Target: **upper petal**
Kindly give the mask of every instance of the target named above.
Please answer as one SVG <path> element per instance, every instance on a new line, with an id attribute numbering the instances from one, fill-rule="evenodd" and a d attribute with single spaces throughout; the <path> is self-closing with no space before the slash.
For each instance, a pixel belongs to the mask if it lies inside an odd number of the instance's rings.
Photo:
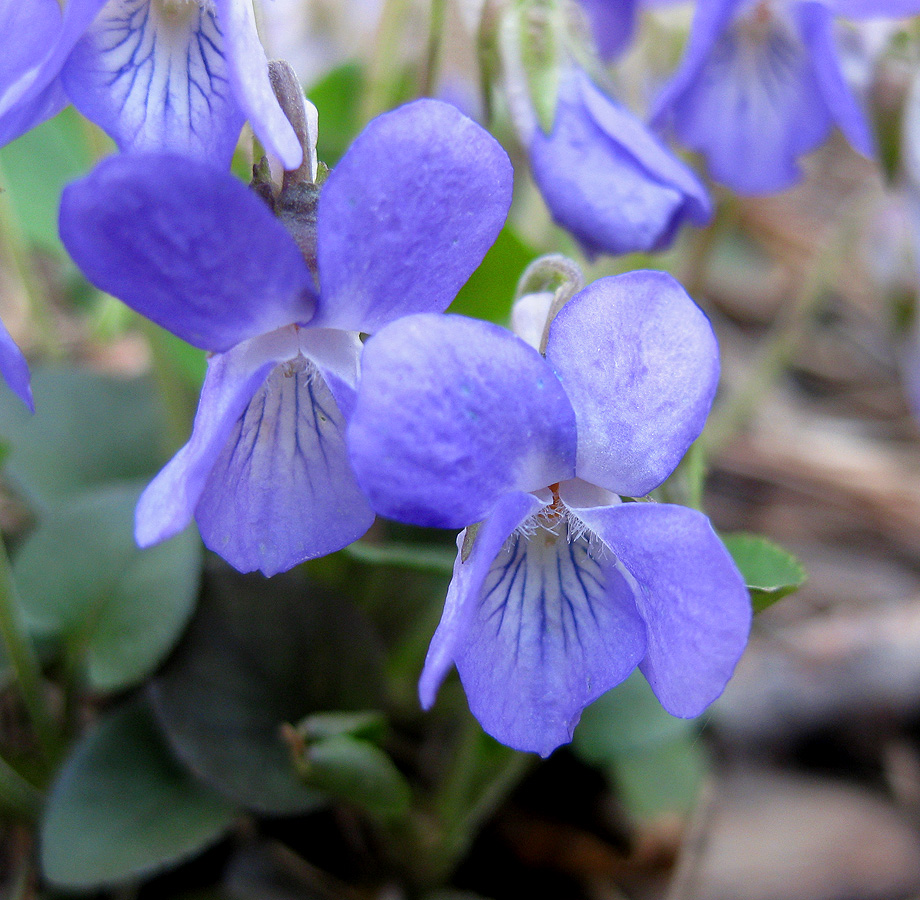
<path id="1" fill-rule="evenodd" d="M 567 516 L 545 521 L 538 511 L 533 524 L 514 532 L 494 557 L 479 590 L 472 597 L 475 607 L 462 640 L 458 641 L 453 655 L 473 713 L 488 733 L 509 746 L 547 756 L 557 746 L 570 740 L 584 707 L 627 677 L 645 653 L 645 629 L 629 584 L 615 567 L 616 560 L 607 549 Z"/>
<path id="2" fill-rule="evenodd" d="M 287 570 L 304 561 L 336 551 L 362 536 L 375 519 L 351 472 L 345 445 L 345 420 L 320 372 L 311 361 L 300 355 L 276 365 L 235 424 L 212 467 L 194 514 L 205 544 L 243 573 L 258 569 L 268 576 Z"/>
<path id="3" fill-rule="evenodd" d="M 513 173 L 506 153 L 486 131 L 448 104 L 433 100 L 419 100 L 376 118 L 362 132 L 328 178 L 321 192 L 318 211 L 318 260 L 322 299 L 315 324 L 371 333 L 399 316 L 415 312 L 444 311 L 481 261 L 501 229 L 510 205 Z"/>
<path id="4" fill-rule="evenodd" d="M 104 160 L 90 175 L 66 188 L 61 201 L 60 235 L 70 253 L 92 283 L 192 344 L 212 351 L 225 351 L 244 340 L 289 324 L 309 321 L 314 307 L 312 277 L 295 243 L 262 201 L 231 175 L 199 161 L 171 154 L 122 154 Z"/>
<path id="5" fill-rule="evenodd" d="M 854 19 L 875 18 L 903 18 L 920 14 L 920 0 L 833 0 L 830 4 L 832 10 L 835 15 Z"/>
<path id="6" fill-rule="evenodd" d="M 578 509 L 576 513 L 612 551 L 634 580 L 637 607 L 646 624 L 648 641 L 646 654 L 640 667 L 665 709 L 675 716 L 696 717 L 722 693 L 746 645 L 751 621 L 751 604 L 744 580 L 705 516 L 696 511 L 676 506 L 628 502 L 619 506 Z"/>
<path id="7" fill-rule="evenodd" d="M 552 325 L 546 350 L 547 361 L 553 366 L 575 410 L 578 431 L 577 476 L 622 495 L 643 496 L 666 479 L 702 429 L 714 397 L 719 375 L 718 348 L 709 321 L 675 280 L 664 272 L 643 271 L 600 279 L 582 290 L 560 311 Z"/>
<path id="8" fill-rule="evenodd" d="M 10 388 L 23 402 L 34 413 L 34 403 L 32 395 L 28 365 L 22 352 L 12 339 L 4 324 L 0 320 L 0 373 Z"/>
<path id="9" fill-rule="evenodd" d="M 625 49 L 631 41 L 635 28 L 638 0 L 580 0 L 581 5 L 589 17 L 594 38 L 601 56 L 608 61 Z"/>
<path id="10" fill-rule="evenodd" d="M 280 159 L 286 170 L 294 170 L 301 164 L 303 152 L 293 128 L 287 119 L 272 89 L 268 71 L 268 63 L 257 32 L 252 0 L 214 0 L 225 42 L 227 63 L 234 96 L 248 118 L 255 133 L 266 148 Z"/>
<path id="11" fill-rule="evenodd" d="M 504 493 L 536 490 L 573 475 L 576 424 L 570 403 L 548 365 L 535 350 L 504 329 L 490 323 L 453 316 L 422 314 L 395 321 L 365 343 L 357 402 L 349 428 L 349 444 L 354 470 L 375 511 L 392 518 L 426 526 L 461 527 L 482 520 Z"/>
<path id="12" fill-rule="evenodd" d="M 225 58 L 225 39 L 214 12 L 193 2 L 167 8 L 150 0 L 110 0 L 74 49 L 62 72 L 64 87 L 76 107 L 109 134 L 121 149 L 175 150 L 211 160 L 220 165 L 229 165 L 245 117 L 232 93 Z"/>
<path id="13" fill-rule="evenodd" d="M 598 89 L 583 71 L 576 69 L 563 76 L 553 129 L 549 136 L 536 128 L 528 150 L 534 178 L 555 221 L 574 235 L 589 255 L 602 252 L 614 254 L 661 249 L 669 244 L 684 221 L 704 224 L 711 214 L 711 205 L 705 190 L 690 170 L 667 150 L 637 118 Z"/>

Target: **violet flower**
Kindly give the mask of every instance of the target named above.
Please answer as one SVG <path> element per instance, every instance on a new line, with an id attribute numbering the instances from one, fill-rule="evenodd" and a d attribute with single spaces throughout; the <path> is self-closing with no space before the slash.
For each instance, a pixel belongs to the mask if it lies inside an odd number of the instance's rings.
<path id="1" fill-rule="evenodd" d="M 0 320 L 0 374 L 10 388 L 30 410 L 34 413 L 34 406 L 28 365 L 22 352 L 13 340 L 4 324 Z"/>
<path id="2" fill-rule="evenodd" d="M 241 571 L 262 570 L 267 576 L 347 545 L 367 530 L 374 517 L 350 470 L 344 443 L 344 425 L 352 404 L 362 332 L 372 332 L 405 313 L 445 309 L 498 234 L 510 204 L 512 171 L 505 152 L 485 131 L 447 104 L 423 99 L 377 118 L 362 132 L 323 185 L 319 196 L 316 229 L 319 292 L 294 240 L 259 197 L 227 173 L 197 161 L 166 154 L 126 154 L 107 159 L 85 179 L 66 188 L 61 208 L 61 233 L 65 246 L 92 282 L 192 344 L 215 352 L 209 362 L 191 438 L 147 488 L 137 506 L 136 537 L 141 546 L 151 545 L 180 531 L 195 516 L 205 544 Z"/>
<path id="3" fill-rule="evenodd" d="M 750 601 L 741 575 L 704 515 L 681 506 L 621 501 L 620 495 L 640 498 L 664 481 L 702 428 L 718 382 L 717 346 L 708 320 L 670 276 L 657 272 L 637 272 L 597 281 L 575 295 L 553 320 L 543 358 L 531 344 L 493 324 L 451 316 L 415 315 L 393 323 L 368 341 L 348 441 L 354 470 L 373 507 L 382 515 L 425 526 L 466 527 L 458 538 L 459 551 L 441 622 L 430 647 L 420 685 L 421 702 L 428 708 L 451 663 L 456 664 L 473 712 L 488 733 L 510 746 L 547 755 L 570 737 L 584 707 L 640 667 L 666 710 L 677 716 L 695 717 L 722 692 L 745 645 L 751 617 Z M 536 341 L 543 327 L 524 327 Z"/>
<path id="4" fill-rule="evenodd" d="M 836 124 L 856 150 L 869 157 L 873 152 L 873 137 L 864 112 L 846 82 L 833 30 L 835 13 L 851 16 L 899 16 L 920 11 L 918 0 L 840 0 L 836 3 L 819 0 L 699 0 L 684 59 L 654 106 L 653 125 L 672 128 L 680 141 L 706 157 L 712 177 L 744 195 L 777 192 L 800 180 L 799 158 L 822 143 Z"/>
<path id="5" fill-rule="evenodd" d="M 244 121 L 248 118 L 261 142 L 291 170 L 301 163 L 301 147 L 271 89 L 265 55 L 257 34 L 251 0 L 68 0 L 62 14 L 57 0 L 0 0 L 0 29 L 8 52 L 0 62 L 0 146 L 59 111 L 68 100 L 112 137 L 120 149 L 169 149 L 228 164 Z"/>
<path id="6" fill-rule="evenodd" d="M 554 221 L 574 235 L 589 258 L 601 253 L 615 254 L 662 249 L 670 245 L 681 225 L 688 221 L 702 226 L 711 218 L 712 208 L 707 192 L 691 170 L 678 160 L 632 113 L 601 91 L 582 69 L 571 67 L 562 73 L 553 127 L 549 135 L 543 132 L 531 110 L 518 109 L 516 119 L 522 140 L 529 151 L 532 173 Z"/>
<path id="7" fill-rule="evenodd" d="M 605 61 L 609 61 L 624 51 L 631 41 L 634 33 L 639 5 L 639 0 L 580 0 L 580 4 L 590 23 L 592 33 L 599 53 Z"/>

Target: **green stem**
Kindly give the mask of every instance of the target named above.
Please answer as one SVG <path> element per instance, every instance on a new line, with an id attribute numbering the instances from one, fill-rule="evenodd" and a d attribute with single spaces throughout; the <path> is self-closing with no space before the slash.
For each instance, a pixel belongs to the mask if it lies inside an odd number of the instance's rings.
<path id="1" fill-rule="evenodd" d="M 13 815 L 32 821 L 36 819 L 41 811 L 43 800 L 41 792 L 19 774 L 7 761 L 0 757 L 0 807 Z"/>
<path id="2" fill-rule="evenodd" d="M 429 31 L 426 57 L 420 80 L 419 91 L 420 96 L 432 96 L 439 74 L 443 43 L 445 11 L 445 0 L 431 0 L 431 9 L 429 23 Z"/>
<path id="3" fill-rule="evenodd" d="M 427 547 L 410 544 L 391 544 L 380 546 L 358 541 L 345 548 L 343 552 L 358 562 L 373 565 L 385 565 L 400 568 L 407 568 L 419 571 L 427 571 L 439 574 L 452 574 L 456 555 L 456 551 L 434 547 Z"/>
<path id="4" fill-rule="evenodd" d="M 13 582 L 8 558 L 4 544 L 0 540 L 0 629 L 10 664 L 40 744 L 47 755 L 53 756 L 57 745 L 57 728 L 46 701 L 38 660 L 24 620 Z"/>
<path id="5" fill-rule="evenodd" d="M 362 111 L 362 121 L 367 122 L 390 107 L 392 99 L 392 84 L 391 75 L 394 70 L 394 64 L 398 57 L 398 45 L 410 7 L 410 0 L 385 0 L 376 36 L 375 44 L 376 52 L 370 66 L 368 86 L 363 98 Z"/>

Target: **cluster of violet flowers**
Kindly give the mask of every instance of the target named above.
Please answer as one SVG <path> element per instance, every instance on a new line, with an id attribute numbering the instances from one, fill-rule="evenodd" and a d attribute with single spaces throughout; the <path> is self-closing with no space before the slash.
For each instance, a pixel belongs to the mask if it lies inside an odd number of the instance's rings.
<path id="1" fill-rule="evenodd" d="M 511 747 L 546 754 L 569 739 L 584 707 L 639 668 L 669 713 L 696 717 L 722 692 L 746 644 L 752 611 L 743 578 L 702 512 L 648 500 L 702 432 L 719 379 L 718 348 L 708 319 L 676 281 L 662 272 L 642 271 L 523 295 L 514 306 L 513 330 L 444 313 L 500 232 L 511 204 L 513 172 L 505 151 L 481 126 L 441 100 L 417 100 L 373 119 L 327 177 L 316 165 L 316 111 L 266 62 L 250 0 L 82 0 L 0 1 L 0 30 L 12 52 L 0 58 L 0 144 L 11 140 L 71 103 L 113 137 L 120 151 L 64 192 L 60 214 L 61 240 L 91 282 L 210 356 L 190 439 L 146 489 L 137 507 L 136 538 L 142 547 L 167 539 L 195 519 L 205 544 L 239 570 L 271 575 L 344 547 L 364 535 L 378 514 L 416 525 L 460 529 L 452 581 L 420 682 L 422 704 L 429 707 L 450 666 L 457 666 L 473 712 L 488 732 Z M 865 113 L 848 85 L 833 30 L 835 19 L 920 12 L 920 0 L 698 0 L 685 58 L 656 101 L 650 126 L 624 107 L 566 48 L 553 62 L 556 88 L 544 123 L 525 32 L 506 26 L 501 42 L 508 109 L 547 208 L 589 256 L 665 249 L 685 223 L 706 224 L 713 208 L 703 182 L 662 141 L 666 131 L 705 157 L 712 178 L 744 194 L 781 190 L 799 178 L 798 161 L 838 126 L 860 153 L 874 152 Z M 611 60 L 628 44 L 638 3 L 584 2 L 601 56 Z M 264 176 L 249 189 L 226 171 L 246 119 L 266 151 L 286 171 L 281 185 Z M 0 330 L 0 370 L 12 389 L 31 406 L 26 362 L 5 330 Z"/>

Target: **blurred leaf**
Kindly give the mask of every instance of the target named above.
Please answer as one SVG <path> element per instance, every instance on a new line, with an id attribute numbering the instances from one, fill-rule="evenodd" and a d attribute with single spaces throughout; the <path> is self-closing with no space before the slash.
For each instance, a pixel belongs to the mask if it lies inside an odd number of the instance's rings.
<path id="1" fill-rule="evenodd" d="M 0 433 L 11 447 L 5 472 L 35 500 L 44 505 L 74 495 L 91 486 L 116 480 L 141 480 L 155 473 L 164 460 L 159 441 L 164 428 L 162 410 L 150 381 L 146 379 L 119 379 L 74 368 L 60 366 L 34 370 L 32 381 L 37 413 L 30 417 L 20 401 L 9 392 L 0 392 Z"/>
<path id="2" fill-rule="evenodd" d="M 698 727 L 695 721 L 673 717 L 663 709 L 643 676 L 637 670 L 622 684 L 605 694 L 585 710 L 574 735 L 572 748 L 581 759 L 612 774 L 620 788 L 620 796 L 633 815 L 642 820 L 666 811 L 687 809 L 691 804 L 705 769 L 705 757 L 697 738 Z"/>
<path id="3" fill-rule="evenodd" d="M 301 756 L 298 768 L 305 783 L 326 793 L 336 799 L 356 805 L 373 816 L 389 820 L 403 816 L 408 809 L 411 799 L 411 792 L 407 781 L 384 751 L 370 743 L 345 735 L 336 735 L 306 746 Z"/>
<path id="4" fill-rule="evenodd" d="M 41 861 L 46 877 L 58 886 L 75 889 L 93 888 L 146 875 L 178 863 L 217 840 L 233 822 L 234 808 L 195 780 L 170 756 L 146 703 L 134 702 L 113 712 L 81 740 L 63 766 L 49 796 L 41 834 Z"/>
<path id="5" fill-rule="evenodd" d="M 386 721 L 382 713 L 375 711 L 361 711 L 359 712 L 343 712 L 319 713 L 308 716 L 296 725 L 296 731 L 307 742 L 344 735 L 376 742 L 382 740 L 386 727 Z"/>
<path id="6" fill-rule="evenodd" d="M 743 576 L 750 592 L 755 612 L 761 612 L 781 598 L 797 590 L 807 579 L 807 574 L 795 556 L 762 536 L 744 533 L 735 533 L 721 536 L 723 541 Z"/>
<path id="7" fill-rule="evenodd" d="M 317 147 L 317 157 L 331 167 L 337 163 L 361 129 L 361 106 L 365 85 L 365 75 L 358 62 L 350 62 L 332 70 L 307 91 L 307 95 L 317 108 L 319 127 Z"/>
<path id="8" fill-rule="evenodd" d="M 357 561 L 373 565 L 412 569 L 418 571 L 430 571 L 448 575 L 452 574 L 457 553 L 453 549 L 416 544 L 389 542 L 381 546 L 358 540 L 344 549 L 344 553 Z"/>
<path id="9" fill-rule="evenodd" d="M 448 312 L 481 318 L 501 324 L 507 324 L 518 281 L 525 269 L 538 253 L 522 241 L 510 225 L 506 225 L 480 265 L 460 291 L 449 308 Z"/>
<path id="10" fill-rule="evenodd" d="M 67 108 L 57 116 L 30 131 L 0 150 L 0 167 L 3 175 L 2 185 L 8 191 L 11 204 L 25 239 L 46 249 L 64 251 L 58 236 L 58 208 L 63 187 L 72 180 L 86 173 L 92 165 L 93 153 L 89 143 L 87 125 L 73 108 Z"/>
<path id="11" fill-rule="evenodd" d="M 234 801 L 264 813 L 293 813 L 317 807 L 325 798 L 299 781 L 281 731 L 284 725 L 302 720 L 311 713 L 335 710 L 364 710 L 380 706 L 382 677 L 381 655 L 375 633 L 361 613 L 344 598 L 332 594 L 291 574 L 266 579 L 257 575 L 243 576 L 222 567 L 206 574 L 205 588 L 200 606 L 182 642 L 153 683 L 154 705 L 173 747 L 190 768 Z"/>
<path id="12" fill-rule="evenodd" d="M 193 611 L 199 588 L 202 552 L 198 535 L 192 527 L 164 544 L 142 550 L 134 542 L 134 510 L 141 488 L 135 485 L 117 484 L 89 490 L 62 507 L 49 510 L 23 545 L 14 562 L 14 575 L 31 633 L 41 637 L 60 638 L 85 655 L 90 685 L 100 691 L 117 691 L 137 684 L 156 668 L 178 640 Z"/>

